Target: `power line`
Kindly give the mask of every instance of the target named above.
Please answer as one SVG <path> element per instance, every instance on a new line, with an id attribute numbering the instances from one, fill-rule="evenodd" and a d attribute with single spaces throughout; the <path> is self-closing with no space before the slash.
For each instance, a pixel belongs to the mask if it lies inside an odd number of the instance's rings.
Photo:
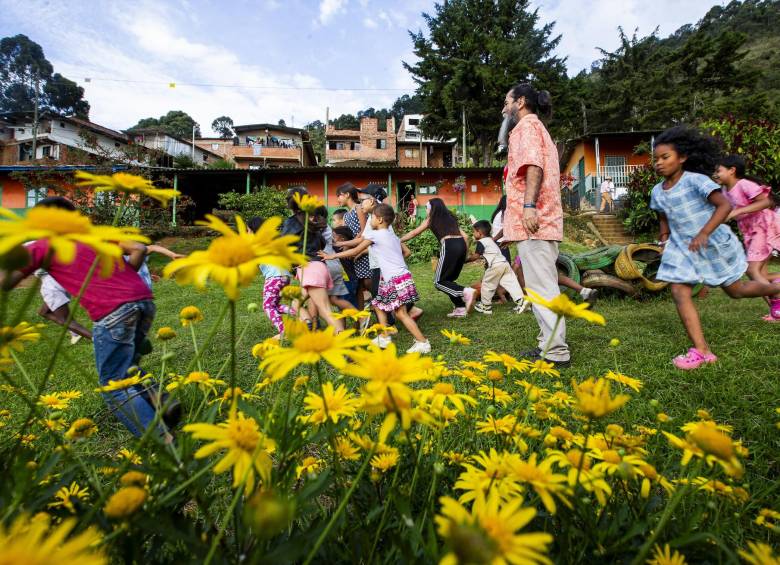
<path id="1" fill-rule="evenodd" d="M 86 83 L 91 83 L 95 81 L 137 84 L 148 84 L 165 85 L 171 88 L 182 86 L 221 88 L 273 90 L 290 91 L 351 91 L 374 92 L 392 91 L 405 92 L 413 90 L 409 88 L 374 88 L 352 87 L 302 87 L 278 85 L 254 85 L 232 84 L 208 83 L 195 83 L 172 81 L 144 80 L 134 79 L 127 79 L 103 77 L 86 77 L 82 80 Z"/>

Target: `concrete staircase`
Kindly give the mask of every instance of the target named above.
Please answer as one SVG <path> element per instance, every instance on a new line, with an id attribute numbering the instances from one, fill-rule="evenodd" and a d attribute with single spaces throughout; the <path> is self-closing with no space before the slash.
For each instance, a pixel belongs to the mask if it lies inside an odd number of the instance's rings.
<path id="1" fill-rule="evenodd" d="M 632 236 L 626 232 L 620 219 L 611 214 L 595 214 L 591 218 L 595 226 L 605 240 L 611 244 L 628 244 L 633 242 Z"/>

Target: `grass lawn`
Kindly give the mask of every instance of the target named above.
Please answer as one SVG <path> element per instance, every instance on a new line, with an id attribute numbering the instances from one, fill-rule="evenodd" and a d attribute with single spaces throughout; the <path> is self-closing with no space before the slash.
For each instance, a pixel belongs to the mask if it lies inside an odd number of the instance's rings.
<path id="1" fill-rule="evenodd" d="M 562 374 L 561 381 L 598 376 L 612 368 L 643 381 L 646 387 L 621 413 L 621 423 L 656 426 L 656 412 L 663 411 L 673 419 L 660 427 L 678 434 L 680 424 L 695 419 L 697 408 L 707 409 L 717 421 L 732 424 L 735 438 L 741 438 L 750 451 L 744 483 L 751 493 L 751 500 L 739 509 L 745 531 L 754 528 L 749 523 L 761 507 L 780 509 L 780 496 L 777 479 L 780 474 L 780 432 L 774 425 L 780 418 L 775 409 L 780 403 L 780 326 L 760 321 L 767 309 L 761 299 L 733 301 L 717 288 L 698 303 L 708 339 L 720 362 L 691 373 L 677 371 L 670 360 L 690 346 L 668 293 L 640 300 L 605 297 L 594 308 L 608 319 L 606 327 L 594 326 L 578 320 L 568 324 L 568 338 L 573 354 L 573 366 Z M 492 317 L 474 313 L 464 320 L 449 320 L 444 315 L 452 308 L 447 297 L 433 288 L 431 265 L 423 263 L 412 268 L 422 299 L 419 305 L 426 310 L 419 326 L 432 343 L 434 354 L 453 364 L 462 359 L 479 359 L 487 349 L 513 354 L 534 346 L 537 327 L 532 314 L 514 315 L 509 306 L 496 305 Z M 97 419 L 100 439 L 90 444 L 96 452 L 113 453 L 132 439 L 107 413 L 99 393 L 93 392 L 97 382 L 91 344 L 83 342 L 67 347 L 56 366 L 50 390 L 83 390 L 83 397 L 75 401 L 72 413 Z M 157 315 L 153 331 L 162 326 L 176 327 L 179 335 L 168 348 L 178 355 L 172 365 L 183 371 L 192 348 L 188 329 L 180 327 L 178 315 L 181 308 L 194 303 L 204 312 L 205 320 L 197 329 L 201 342 L 224 305 L 222 290 L 211 286 L 203 293 L 165 280 L 155 283 Z M 250 356 L 251 346 L 274 333 L 261 310 L 250 314 L 246 305 L 261 302 L 261 285 L 259 281 L 243 293 L 238 308 L 238 332 L 246 331 L 238 347 L 239 385 L 248 388 L 257 381 L 257 361 Z M 39 342 L 29 345 L 20 357 L 31 375 L 38 380 L 50 356 L 58 328 L 47 322 Z M 229 353 L 229 331 L 225 321 L 204 361 L 204 369 L 213 374 L 218 373 Z M 0 441 L 6 443 L 23 407 L 17 398 L 0 391 L 0 404 L 15 415 L 0 432 Z M 439 332 L 444 329 L 455 329 L 473 340 L 468 346 L 451 345 Z M 155 351 L 146 358 L 144 367 L 154 373 L 160 366 L 160 344 L 155 341 Z M 480 279 L 482 269 L 472 265 L 467 267 L 460 282 L 471 283 Z M 402 330 L 396 340 L 403 350 L 412 343 L 409 334 Z M 12 291 L 11 309 L 21 303 L 26 289 Z M 609 348 L 611 338 L 621 339 L 618 348 Z M 177 250 L 188 251 L 185 246 L 199 243 L 171 245 Z M 41 300 L 36 296 L 31 307 L 37 309 Z M 154 258 L 151 269 L 157 270 L 160 264 Z M 77 317 L 86 323 L 82 310 Z M 40 321 L 32 314 L 25 319 Z"/>

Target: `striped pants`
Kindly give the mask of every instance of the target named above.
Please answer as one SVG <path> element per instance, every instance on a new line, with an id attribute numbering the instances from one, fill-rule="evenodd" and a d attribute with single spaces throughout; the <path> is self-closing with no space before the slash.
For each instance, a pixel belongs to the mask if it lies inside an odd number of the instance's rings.
<path id="1" fill-rule="evenodd" d="M 455 307 L 464 307 L 465 303 L 463 299 L 463 287 L 456 282 L 462 270 L 467 256 L 467 247 L 463 238 L 459 237 L 441 239 L 440 256 L 434 280 L 434 286 L 443 293 L 447 294 Z"/>

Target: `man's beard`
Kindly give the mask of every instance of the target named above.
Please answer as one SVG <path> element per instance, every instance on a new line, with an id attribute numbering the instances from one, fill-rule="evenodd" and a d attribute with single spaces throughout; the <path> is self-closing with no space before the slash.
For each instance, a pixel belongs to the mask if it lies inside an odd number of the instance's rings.
<path id="1" fill-rule="evenodd" d="M 504 118 L 502 122 L 498 136 L 498 147 L 496 153 L 500 155 L 506 151 L 508 147 L 508 139 L 510 133 L 517 123 L 517 119 L 511 114 L 503 114 Z"/>

